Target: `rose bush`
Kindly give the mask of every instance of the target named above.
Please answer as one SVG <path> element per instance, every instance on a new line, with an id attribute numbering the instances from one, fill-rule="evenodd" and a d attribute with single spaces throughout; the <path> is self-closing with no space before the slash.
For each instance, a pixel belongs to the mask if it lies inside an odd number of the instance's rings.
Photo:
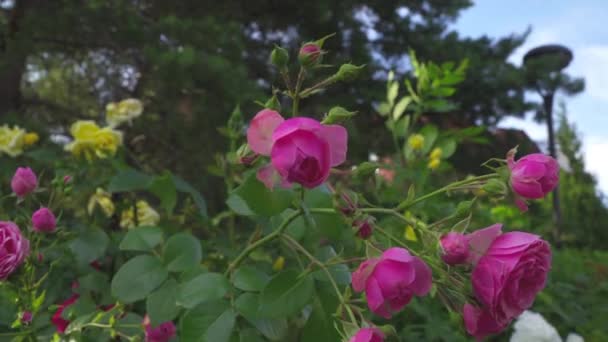
<path id="1" fill-rule="evenodd" d="M 551 157 L 532 155 L 513 161 L 514 150 L 506 160 L 498 160 L 489 173 L 457 180 L 449 161 L 459 143 L 477 137 L 478 130 L 443 131 L 422 117 L 428 112 L 439 113 L 454 107 L 449 98 L 464 77 L 467 63 L 438 65 L 418 61 L 413 53 L 410 57 L 417 78 L 403 81 L 408 92 L 400 97 L 399 84 L 392 73 L 388 75 L 387 96 L 375 108 L 395 141 L 395 153 L 371 153 L 369 160 L 357 164 L 348 158 L 349 131 L 345 122 L 356 113 L 340 107 L 328 108 L 327 114 L 300 112 L 300 102 L 311 96 L 321 96 L 333 83 L 353 80 L 363 66 L 344 64 L 329 74 L 321 63 L 325 38 L 303 45 L 298 51 L 299 71 L 292 76 L 288 50 L 277 47 L 270 56 L 285 84 L 277 88 L 247 125 L 238 107 L 219 131 L 227 137 L 229 150 L 206 169 L 224 182 L 227 194 L 226 207 L 209 215 L 203 194 L 171 171 L 155 169 L 131 150 L 128 128 L 144 115 L 144 101 L 129 99 L 107 104 L 105 122 L 79 120 L 71 125 L 64 145 L 42 141 L 40 151 L 23 154 L 24 141 L 12 155 L 22 166 L 2 186 L 11 189 L 0 201 L 5 221 L 0 221 L 0 335 L 20 341 L 38 340 L 61 341 L 306 341 L 381 342 L 411 337 L 421 325 L 413 322 L 432 303 L 442 303 L 470 335 L 478 339 L 503 330 L 532 303 L 545 284 L 551 264 L 550 245 L 539 236 L 522 232 L 503 232 L 500 224 L 476 230 L 479 202 L 495 203 L 508 197 L 529 200 L 543 197 L 557 185 L 557 165 Z M 16 139 L 0 139 L 0 150 L 15 150 Z M 436 331 L 426 330 L 423 335 L 432 341 Z"/>

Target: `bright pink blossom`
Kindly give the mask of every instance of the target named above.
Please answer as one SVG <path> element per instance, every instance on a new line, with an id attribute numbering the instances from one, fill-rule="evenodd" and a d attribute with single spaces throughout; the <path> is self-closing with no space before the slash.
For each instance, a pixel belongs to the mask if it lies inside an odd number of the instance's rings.
<path id="1" fill-rule="evenodd" d="M 468 333 L 480 339 L 489 334 L 496 333 L 503 329 L 516 317 L 531 306 L 537 294 L 544 288 L 551 265 L 551 251 L 548 243 L 536 235 L 523 232 L 510 232 L 498 236 L 494 239 L 476 265 L 472 274 L 472 282 L 474 294 L 481 305 L 479 308 L 469 304 L 464 307 L 463 314 Z"/>
<path id="2" fill-rule="evenodd" d="M 484 254 L 496 237 L 501 234 L 502 224 L 494 224 L 494 225 L 481 229 L 475 231 L 469 234 L 465 234 L 456 232 L 451 232 L 441 237 L 440 242 L 442 250 L 442 259 L 448 264 L 452 265 L 469 263 L 475 265 Z"/>
<path id="3" fill-rule="evenodd" d="M 375 328 L 360 328 L 355 335 L 350 338 L 349 342 L 384 342 L 384 335 L 379 329 Z"/>
<path id="4" fill-rule="evenodd" d="M 20 229 L 15 223 L 7 221 L 0 221 L 0 280 L 4 280 L 18 268 L 23 262 L 29 253 L 30 249 L 29 241 L 22 235 Z"/>
<path id="5" fill-rule="evenodd" d="M 419 258 L 410 254 L 406 249 L 395 247 L 387 249 L 379 258 L 370 259 L 362 263 L 352 276 L 352 285 L 354 290 L 358 292 L 365 291 L 369 308 L 375 313 L 387 319 L 394 313 L 401 310 L 404 306 L 410 302 L 414 295 L 419 296 L 425 296 L 430 291 L 432 283 L 432 274 L 430 268 Z"/>
<path id="6" fill-rule="evenodd" d="M 73 304 L 78 300 L 79 296 L 78 294 L 74 294 L 61 304 L 53 315 L 51 319 L 52 324 L 55 325 L 57 332 L 63 334 L 68 326 L 70 322 L 62 317 L 64 310 L 69 306 Z"/>
<path id="7" fill-rule="evenodd" d="M 34 212 L 31 219 L 34 230 L 40 232 L 53 232 L 56 227 L 56 219 L 54 215 L 51 210 L 45 207 L 43 207 Z"/>
<path id="8" fill-rule="evenodd" d="M 550 156 L 541 153 L 529 154 L 514 162 L 514 150 L 508 154 L 507 160 L 511 173 L 510 182 L 514 192 L 524 200 L 518 198 L 516 203 L 524 212 L 527 208 L 524 199 L 539 199 L 544 197 L 549 193 L 557 186 L 559 179 L 559 166 L 556 160 Z"/>
<path id="9" fill-rule="evenodd" d="M 38 182 L 36 174 L 28 167 L 19 167 L 16 171 L 11 181 L 11 187 L 14 193 L 19 197 L 24 197 L 35 190 Z"/>
<path id="10" fill-rule="evenodd" d="M 33 316 L 31 311 L 24 311 L 21 316 L 21 323 L 26 325 L 31 323 L 32 321 Z"/>
<path id="11" fill-rule="evenodd" d="M 270 188 L 279 183 L 286 188 L 292 183 L 298 183 L 307 188 L 313 188 L 321 184 L 328 178 L 331 167 L 339 165 L 345 161 L 347 149 L 347 133 L 344 127 L 337 125 L 323 125 L 319 122 L 310 118 L 300 117 L 284 120 L 276 111 L 264 110 L 255 115 L 247 132 L 248 142 L 254 152 L 271 157 L 271 164 L 258 170 L 257 178 Z"/>
<path id="12" fill-rule="evenodd" d="M 146 342 L 168 342 L 171 338 L 175 336 L 176 330 L 174 323 L 170 321 L 162 323 L 156 327 L 152 327 L 150 321 L 149 317 L 146 315 L 143 322 L 145 331 Z"/>
<path id="13" fill-rule="evenodd" d="M 469 256 L 469 252 L 468 243 L 464 234 L 456 232 L 450 232 L 440 238 L 440 242 L 442 250 L 442 260 L 446 263 L 450 265 L 454 265 L 463 263 L 467 260 Z"/>
<path id="14" fill-rule="evenodd" d="M 320 62 L 322 54 L 322 50 L 321 50 L 320 46 L 315 43 L 306 43 L 301 47 L 299 51 L 298 58 L 301 64 L 305 66 L 311 66 L 316 64 Z"/>

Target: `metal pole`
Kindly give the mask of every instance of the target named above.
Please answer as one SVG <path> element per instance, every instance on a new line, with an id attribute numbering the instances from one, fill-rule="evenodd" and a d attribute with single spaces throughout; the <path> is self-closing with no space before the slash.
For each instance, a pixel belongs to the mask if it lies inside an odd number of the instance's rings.
<path id="1" fill-rule="evenodd" d="M 543 95 L 543 100 L 544 108 L 547 120 L 549 152 L 552 157 L 557 159 L 557 156 L 555 144 L 555 138 L 553 122 L 553 108 L 554 92 L 550 92 Z M 554 227 L 552 231 L 555 244 L 559 246 L 560 240 L 561 212 L 560 208 L 559 191 L 559 182 L 553 191 L 552 197 L 553 209 L 553 215 Z"/>

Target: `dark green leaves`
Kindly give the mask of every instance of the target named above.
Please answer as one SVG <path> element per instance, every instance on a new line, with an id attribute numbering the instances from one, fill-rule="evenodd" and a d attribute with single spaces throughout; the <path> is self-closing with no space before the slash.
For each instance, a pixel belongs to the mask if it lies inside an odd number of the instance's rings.
<path id="1" fill-rule="evenodd" d="M 229 288 L 229 284 L 227 280 L 223 275 L 216 273 L 206 273 L 198 276 L 179 286 L 178 290 L 177 301 L 178 305 L 187 308 L 193 308 L 203 302 L 221 299 L 225 295 Z"/>
<path id="2" fill-rule="evenodd" d="M 177 306 L 177 291 L 178 285 L 176 281 L 172 279 L 170 279 L 160 288 L 148 296 L 146 304 L 146 313 L 149 315 L 152 325 L 155 326 L 163 322 L 170 321 L 174 319 L 178 314 L 180 309 Z"/>
<path id="3" fill-rule="evenodd" d="M 152 249 L 161 242 L 162 238 L 162 232 L 161 228 L 157 227 L 136 227 L 138 228 L 129 230 L 121 242 L 119 246 L 120 250 L 141 251 L 147 251 Z"/>
<path id="4" fill-rule="evenodd" d="M 199 240 L 187 233 L 179 233 L 172 236 L 166 243 L 163 258 L 164 263 L 169 271 L 174 272 L 184 271 L 190 268 L 192 268 L 200 264 L 202 257 L 202 249 Z"/>
<path id="5" fill-rule="evenodd" d="M 229 195 L 227 202 L 228 206 L 235 212 L 240 215 L 249 216 L 264 216 L 269 217 L 280 213 L 291 205 L 293 197 L 293 191 L 277 188 L 272 191 L 268 189 L 256 178 L 256 173 L 250 173 L 246 180 Z"/>
<path id="6" fill-rule="evenodd" d="M 268 317 L 281 317 L 293 315 L 300 311 L 305 305 L 309 303 L 314 293 L 314 282 L 311 276 L 308 275 L 300 277 L 298 272 L 294 270 L 289 270 L 279 274 L 273 278 L 263 290 L 260 299 L 260 315 Z"/>
<path id="7" fill-rule="evenodd" d="M 91 228 L 80 233 L 79 237 L 70 242 L 69 246 L 72 251 L 77 257 L 79 262 L 83 264 L 87 264 L 99 258 L 104 255 L 109 241 L 107 234 L 103 231 L 97 228 Z"/>
<path id="8" fill-rule="evenodd" d="M 140 172 L 133 169 L 127 169 L 120 172 L 113 177 L 110 181 L 108 188 L 108 192 L 123 192 L 139 190 L 144 189 L 151 183 L 153 178 L 150 176 Z"/>
<path id="9" fill-rule="evenodd" d="M 177 201 L 177 194 L 176 187 L 170 173 L 166 172 L 162 175 L 157 177 L 152 181 L 148 187 L 148 189 L 160 199 L 161 205 L 168 214 L 172 213 Z"/>
<path id="10" fill-rule="evenodd" d="M 233 283 L 235 287 L 244 291 L 261 291 L 265 287 L 268 282 L 270 278 L 268 275 L 258 270 L 253 267 L 247 266 L 243 266 L 235 271 L 233 279 Z"/>
<path id="11" fill-rule="evenodd" d="M 230 309 L 228 303 L 221 301 L 215 301 L 198 306 L 185 313 L 180 321 L 179 329 L 181 342 L 228 342 L 232 334 L 236 318 L 234 311 Z"/>
<path id="12" fill-rule="evenodd" d="M 111 285 L 111 289 L 113 296 L 125 303 L 130 303 L 144 298 L 161 284 L 167 278 L 168 273 L 161 263 L 157 258 L 147 255 L 140 255 L 130 260 L 121 267 L 113 278 Z"/>

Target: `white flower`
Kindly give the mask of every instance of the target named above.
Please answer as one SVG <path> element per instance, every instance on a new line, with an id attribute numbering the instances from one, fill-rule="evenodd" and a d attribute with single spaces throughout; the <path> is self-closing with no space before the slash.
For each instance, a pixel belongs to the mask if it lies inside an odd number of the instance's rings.
<path id="1" fill-rule="evenodd" d="M 584 338 L 581 336 L 575 333 L 571 333 L 567 335 L 566 342 L 584 342 Z"/>
<path id="2" fill-rule="evenodd" d="M 555 328 L 546 321 L 542 315 L 531 311 L 526 311 L 518 317 L 516 322 L 514 325 L 514 332 L 510 339 L 510 342 L 562 342 L 562 340 Z"/>

